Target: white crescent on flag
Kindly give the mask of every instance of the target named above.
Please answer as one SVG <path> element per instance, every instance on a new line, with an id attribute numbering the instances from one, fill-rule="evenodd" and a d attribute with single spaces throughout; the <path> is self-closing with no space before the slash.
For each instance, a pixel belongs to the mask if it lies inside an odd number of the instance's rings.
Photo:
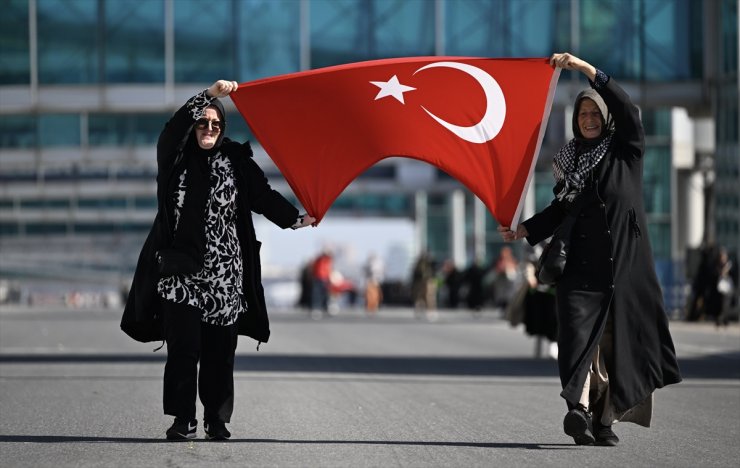
<path id="1" fill-rule="evenodd" d="M 436 116 L 423 106 L 424 111 L 440 124 L 459 137 L 469 142 L 478 144 L 485 143 L 496 137 L 504 123 L 506 111 L 506 104 L 503 92 L 494 78 L 480 68 L 467 64 L 455 62 L 435 62 L 418 69 L 414 74 L 430 68 L 444 67 L 456 69 L 468 74 L 476 80 L 483 89 L 487 100 L 485 113 L 480 122 L 472 126 L 460 126 L 452 124 Z"/>

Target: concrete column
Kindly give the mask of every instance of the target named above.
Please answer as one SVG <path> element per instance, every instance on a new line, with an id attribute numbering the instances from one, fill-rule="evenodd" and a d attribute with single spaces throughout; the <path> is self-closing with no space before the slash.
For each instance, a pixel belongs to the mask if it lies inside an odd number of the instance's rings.
<path id="1" fill-rule="evenodd" d="M 427 195 L 426 191 L 417 191 L 414 196 L 415 210 L 415 233 L 414 258 L 427 249 L 427 218 L 428 210 Z"/>
<path id="2" fill-rule="evenodd" d="M 474 197 L 473 210 L 473 259 L 486 259 L 486 218 L 489 214 L 483 202 L 476 197 Z M 466 263 L 462 265 L 455 265 L 459 267 L 465 267 Z"/>
<path id="3" fill-rule="evenodd" d="M 459 189 L 452 192 L 450 196 L 450 226 L 451 246 L 452 260 L 456 266 L 464 265 L 466 258 L 465 207 L 465 194 L 463 190 Z"/>

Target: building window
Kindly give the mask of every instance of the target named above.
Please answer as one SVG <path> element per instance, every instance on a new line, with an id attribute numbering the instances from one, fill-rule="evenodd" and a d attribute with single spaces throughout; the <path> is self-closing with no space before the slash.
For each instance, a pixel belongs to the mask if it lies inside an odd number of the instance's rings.
<path id="1" fill-rule="evenodd" d="M 702 49 L 696 44 L 702 41 L 701 21 L 692 21 L 694 10 L 701 7 L 700 2 L 665 0 L 638 0 L 627 2 L 620 0 L 580 0 L 580 38 L 588 38 L 580 43 L 580 55 L 614 77 L 632 80 L 677 80 L 701 77 Z"/>
<path id="2" fill-rule="evenodd" d="M 235 32 L 241 25 L 235 28 L 235 10 L 241 2 L 202 1 L 187 0 L 174 3 L 175 39 L 175 81 L 179 83 L 213 83 L 217 78 L 235 79 L 236 73 L 234 59 L 236 53 Z"/>
<path id="3" fill-rule="evenodd" d="M 0 85 L 17 84 L 30 84 L 29 39 L 29 33 L 28 0 L 7 0 L 2 3 L 2 13 L 0 17 L 0 29 L 1 33 L 0 46 Z"/>
<path id="4" fill-rule="evenodd" d="M 310 21 L 311 27 L 311 67 L 315 68 L 360 61 L 391 57 L 430 55 L 434 55 L 434 46 L 435 2 L 421 0 L 387 1 L 334 0 L 312 0 Z"/>
<path id="5" fill-rule="evenodd" d="M 98 83 L 101 77 L 101 43 L 100 30 L 102 25 L 98 20 L 98 2 L 87 0 L 45 0 L 37 2 L 39 80 L 40 84 L 67 84 Z"/>
<path id="6" fill-rule="evenodd" d="M 142 83 L 163 82 L 165 78 L 164 41 L 164 0 L 153 0 L 137 1 L 127 0 L 112 1 L 104 2 L 105 16 L 105 80 L 109 83 Z"/>
<path id="7" fill-rule="evenodd" d="M 37 120 L 36 116 L 26 115 L 4 115 L 0 120 L 0 148 L 33 148 L 37 146 Z"/>
<path id="8" fill-rule="evenodd" d="M 275 0 L 271 1 L 255 0 L 241 0 L 234 3 L 236 23 L 233 40 L 237 44 L 236 63 L 236 79 L 241 82 L 298 71 L 300 67 L 299 29 L 295 26 L 299 24 L 300 2 L 293 0 Z"/>
<path id="9" fill-rule="evenodd" d="M 546 57 L 556 50 L 566 50 L 568 46 L 570 19 L 569 8 L 570 0 L 522 0 L 514 2 L 504 1 L 481 2 L 476 0 L 459 0 L 446 3 L 445 20 L 445 54 L 450 55 L 506 57 Z"/>
<path id="10" fill-rule="evenodd" d="M 80 114 L 44 114 L 38 117 L 38 146 L 43 147 L 69 147 L 80 146 L 81 138 Z"/>

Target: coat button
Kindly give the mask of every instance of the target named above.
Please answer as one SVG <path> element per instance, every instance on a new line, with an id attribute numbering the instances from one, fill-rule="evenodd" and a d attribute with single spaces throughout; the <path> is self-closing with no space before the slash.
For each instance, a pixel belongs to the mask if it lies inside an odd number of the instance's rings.
<path id="1" fill-rule="evenodd" d="M 606 230 L 605 233 L 608 237 L 611 233 L 611 232 L 610 230 Z"/>
<path id="2" fill-rule="evenodd" d="M 601 203 L 600 206 L 601 209 L 604 209 L 605 208 L 605 204 L 603 203 Z"/>
<path id="3" fill-rule="evenodd" d="M 615 286 L 612 284 L 611 286 L 610 284 L 610 289 L 613 290 L 614 290 Z"/>

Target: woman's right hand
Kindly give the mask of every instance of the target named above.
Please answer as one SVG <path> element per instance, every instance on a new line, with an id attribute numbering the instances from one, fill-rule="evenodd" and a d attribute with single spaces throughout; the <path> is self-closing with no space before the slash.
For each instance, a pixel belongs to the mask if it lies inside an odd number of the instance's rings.
<path id="1" fill-rule="evenodd" d="M 567 52 L 565 53 L 554 53 L 549 60 L 551 66 L 561 68 L 567 70 L 576 70 L 585 74 L 589 79 L 593 81 L 596 75 L 596 68 L 589 63 Z"/>
<path id="2" fill-rule="evenodd" d="M 209 96 L 215 98 L 220 98 L 228 96 L 231 92 L 235 91 L 238 87 L 238 83 L 236 81 L 218 80 L 209 87 L 206 91 Z"/>
<path id="3" fill-rule="evenodd" d="M 507 226 L 499 226 L 497 229 L 501 235 L 504 241 L 509 242 L 524 238 L 528 236 L 529 234 L 525 226 L 520 223 L 517 227 L 516 231 L 511 230 L 511 228 Z"/>

